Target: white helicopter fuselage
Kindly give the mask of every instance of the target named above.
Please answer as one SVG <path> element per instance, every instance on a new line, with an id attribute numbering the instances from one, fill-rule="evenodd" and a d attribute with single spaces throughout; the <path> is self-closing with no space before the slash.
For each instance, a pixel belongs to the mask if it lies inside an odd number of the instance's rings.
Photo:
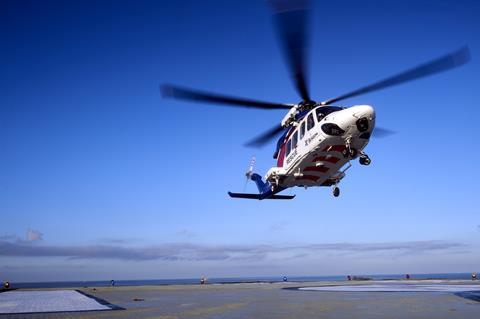
<path id="1" fill-rule="evenodd" d="M 296 186 L 302 187 L 321 186 L 329 186 L 336 185 L 346 174 L 340 169 L 352 159 L 361 154 L 368 143 L 372 132 L 375 126 L 375 111 L 370 105 L 357 105 L 347 108 L 342 108 L 327 106 L 319 106 L 311 110 L 300 120 L 294 123 L 287 134 L 279 150 L 277 158 L 277 166 L 270 169 L 265 176 L 266 180 L 276 187 L 286 188 Z M 337 109 L 328 114 L 328 110 Z"/>

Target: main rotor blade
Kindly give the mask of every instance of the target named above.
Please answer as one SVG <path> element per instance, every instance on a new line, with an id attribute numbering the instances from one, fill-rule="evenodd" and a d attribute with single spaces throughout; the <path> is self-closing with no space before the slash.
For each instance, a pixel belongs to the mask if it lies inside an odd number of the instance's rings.
<path id="1" fill-rule="evenodd" d="M 207 102 L 245 107 L 267 109 L 290 109 L 292 105 L 277 103 L 273 103 L 255 100 L 233 97 L 206 92 L 199 91 L 170 85 L 162 85 L 160 88 L 163 97 L 168 97 L 189 100 L 197 102 Z"/>
<path id="2" fill-rule="evenodd" d="M 260 135 L 249 141 L 245 144 L 243 145 L 250 147 L 254 147 L 258 148 L 263 146 L 277 136 L 282 132 L 285 130 L 282 126 L 278 125 L 271 128 Z"/>
<path id="3" fill-rule="evenodd" d="M 373 130 L 372 136 L 376 138 L 383 138 L 396 134 L 396 132 L 385 128 L 379 127 L 375 127 Z"/>
<path id="4" fill-rule="evenodd" d="M 327 100 L 321 103 L 324 104 L 331 104 L 341 100 L 356 96 L 370 92 L 379 90 L 406 82 L 414 80 L 451 69 L 462 65 L 466 63 L 470 60 L 470 53 L 468 47 L 463 47 L 463 48 L 439 58 L 413 68 L 406 71 L 380 81 L 332 99 Z"/>
<path id="5" fill-rule="evenodd" d="M 306 61 L 306 56 L 308 44 L 308 33 L 307 26 L 309 11 L 309 0 L 269 0 L 274 10 L 273 18 L 276 26 L 282 50 L 288 65 L 291 76 L 293 78 L 297 91 L 304 101 L 311 101 L 307 86 Z"/>

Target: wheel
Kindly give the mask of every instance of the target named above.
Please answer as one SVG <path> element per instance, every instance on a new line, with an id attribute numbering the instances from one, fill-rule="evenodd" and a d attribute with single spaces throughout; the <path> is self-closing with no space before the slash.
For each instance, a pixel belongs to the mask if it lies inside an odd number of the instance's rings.
<path id="1" fill-rule="evenodd" d="M 340 195 L 340 191 L 339 187 L 335 186 L 333 189 L 333 195 L 334 197 L 338 197 Z"/>
<path id="2" fill-rule="evenodd" d="M 348 157 L 349 153 L 348 149 L 346 147 L 342 152 L 343 157 L 346 158 Z"/>
<path id="3" fill-rule="evenodd" d="M 360 157 L 359 161 L 361 165 L 365 165 L 366 166 L 370 165 L 371 161 L 372 160 L 368 157 Z"/>

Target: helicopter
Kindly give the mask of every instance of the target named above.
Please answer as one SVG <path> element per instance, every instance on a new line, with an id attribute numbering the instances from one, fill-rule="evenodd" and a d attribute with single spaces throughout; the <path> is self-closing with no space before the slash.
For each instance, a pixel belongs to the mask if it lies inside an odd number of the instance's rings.
<path id="1" fill-rule="evenodd" d="M 283 53 L 297 92 L 301 98 L 300 102 L 293 104 L 276 103 L 235 97 L 167 84 L 160 87 L 163 97 L 240 107 L 274 110 L 279 109 L 288 110 L 281 122 L 245 144 L 250 147 L 261 147 L 279 135 L 273 156 L 277 165 L 269 169 L 264 178 L 253 171 L 253 164 L 246 173 L 247 179 L 254 181 L 258 189 L 257 194 L 228 192 L 229 197 L 247 199 L 293 199 L 296 195 L 283 195 L 277 194 L 291 187 L 302 187 L 306 188 L 316 186 L 332 187 L 333 196 L 337 198 L 340 194 L 339 182 L 346 176 L 346 171 L 352 166 L 351 161 L 357 159 L 362 166 L 371 165 L 371 160 L 364 150 L 372 136 L 381 137 L 391 135 L 392 131 L 374 126 L 376 117 L 374 108 L 370 105 L 361 105 L 344 106 L 337 103 L 343 100 L 390 87 L 452 69 L 465 64 L 471 59 L 468 47 L 463 47 L 455 51 L 379 81 L 333 98 L 322 101 L 311 100 L 307 84 L 306 56 L 308 33 L 307 22 L 310 11 L 308 1 L 284 1 L 270 1 L 274 11 L 273 17 Z"/>

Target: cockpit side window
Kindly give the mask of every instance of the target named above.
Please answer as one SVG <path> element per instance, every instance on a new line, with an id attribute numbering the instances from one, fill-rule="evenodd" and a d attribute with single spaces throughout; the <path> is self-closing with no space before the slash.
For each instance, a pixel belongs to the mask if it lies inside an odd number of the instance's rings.
<path id="1" fill-rule="evenodd" d="M 316 110 L 317 122 L 319 122 L 327 115 L 323 113 L 325 112 L 322 112 L 321 108 L 317 108 Z"/>
<path id="2" fill-rule="evenodd" d="M 298 135 L 296 130 L 293 134 L 292 139 L 291 137 L 292 142 L 291 149 L 292 147 L 292 151 L 297 145 L 298 139 Z"/>
<path id="3" fill-rule="evenodd" d="M 291 148 L 291 141 L 290 139 L 287 143 L 286 148 L 286 155 L 284 156 L 288 156 L 290 154 Z"/>
<path id="4" fill-rule="evenodd" d="M 300 135 L 299 139 L 302 139 L 305 134 L 305 122 L 304 120 L 301 124 L 300 129 Z"/>
<path id="5" fill-rule="evenodd" d="M 313 116 L 313 113 L 310 113 L 307 118 L 307 130 L 309 130 L 313 128 L 315 124 Z"/>

